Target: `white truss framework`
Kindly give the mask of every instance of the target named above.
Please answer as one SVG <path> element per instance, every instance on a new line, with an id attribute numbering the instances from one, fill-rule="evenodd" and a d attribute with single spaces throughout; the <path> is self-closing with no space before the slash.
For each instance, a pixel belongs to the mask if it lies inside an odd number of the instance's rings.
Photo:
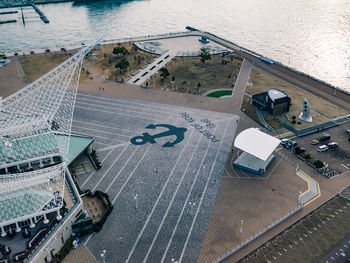
<path id="1" fill-rule="evenodd" d="M 9 168 L 18 167 L 23 164 L 32 169 L 31 162 L 35 160 L 40 160 L 40 166 L 34 170 L 27 172 L 7 174 L 0 175 L 0 227 L 29 219 L 58 210 L 62 207 L 65 187 L 65 178 L 70 174 L 64 162 L 43 169 L 42 160 L 56 156 L 63 156 L 68 153 L 73 113 L 80 75 L 84 57 L 101 38 L 83 48 L 70 58 L 28 86 L 8 97 L 0 101 L 0 168 L 7 173 Z M 54 164 L 51 159 L 50 165 Z"/>
<path id="2" fill-rule="evenodd" d="M 65 187 L 65 178 L 68 172 L 68 167 L 63 163 L 56 166 L 18 174 L 10 174 L 0 176 L 0 225 L 7 225 L 59 210 L 63 204 L 64 191 Z"/>
<path id="3" fill-rule="evenodd" d="M 75 100 L 84 56 L 88 53 L 99 39 L 90 45 L 83 48 L 70 58 L 34 82 L 10 96 L 2 100 L 0 112 L 0 158 L 0 163 L 8 163 L 28 159 L 28 151 L 34 157 L 46 155 L 42 151 L 41 145 L 45 145 L 47 152 L 56 152 L 60 150 L 61 155 L 65 154 L 68 150 Z M 66 140 L 59 140 L 56 144 L 52 142 L 52 136 L 39 136 L 51 133 L 62 133 L 68 135 Z M 17 150 L 15 155 L 12 148 L 20 144 L 22 148 L 29 148 L 31 151 L 23 150 Z"/>

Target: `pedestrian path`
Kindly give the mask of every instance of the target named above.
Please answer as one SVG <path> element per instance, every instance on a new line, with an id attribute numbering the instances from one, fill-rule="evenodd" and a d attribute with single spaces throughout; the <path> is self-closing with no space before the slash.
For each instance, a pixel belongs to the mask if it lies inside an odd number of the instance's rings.
<path id="1" fill-rule="evenodd" d="M 253 67 L 253 66 L 248 60 L 244 59 L 240 70 L 233 90 L 232 97 L 232 103 L 237 112 L 237 114 L 240 114 L 241 104 L 242 106 L 243 99 L 247 86 L 251 71 Z"/>
<path id="2" fill-rule="evenodd" d="M 305 206 L 312 202 L 313 201 L 321 195 L 320 189 L 319 188 L 319 184 L 313 179 L 302 171 L 301 170 L 297 170 L 296 174 L 301 178 L 307 182 L 308 186 L 308 190 L 303 193 L 299 195 L 299 201 L 301 205 Z"/>
<path id="3" fill-rule="evenodd" d="M 265 128 L 269 130 L 270 131 L 274 131 L 274 130 L 265 120 L 261 111 L 261 110 L 256 107 L 256 112 L 258 116 L 260 121 L 264 124 Z"/>
<path id="4" fill-rule="evenodd" d="M 161 68 L 163 67 L 176 56 L 176 52 L 174 51 L 169 50 L 156 59 L 150 64 L 133 76 L 126 82 L 128 83 L 137 85 L 141 85 L 144 81 L 148 79 L 154 74 Z"/>
<path id="5" fill-rule="evenodd" d="M 94 256 L 93 256 L 89 250 L 84 244 L 80 243 L 77 248 L 71 250 L 64 260 L 63 259 L 63 263 L 96 263 L 98 262 Z"/>

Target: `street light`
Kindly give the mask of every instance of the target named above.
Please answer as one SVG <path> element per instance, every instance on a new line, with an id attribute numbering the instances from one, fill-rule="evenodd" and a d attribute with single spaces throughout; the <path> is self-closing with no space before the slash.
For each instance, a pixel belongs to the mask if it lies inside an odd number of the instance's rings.
<path id="1" fill-rule="evenodd" d="M 103 260 L 103 263 L 107 262 L 105 260 L 106 253 L 106 250 L 103 250 L 101 254 L 100 255 Z"/>

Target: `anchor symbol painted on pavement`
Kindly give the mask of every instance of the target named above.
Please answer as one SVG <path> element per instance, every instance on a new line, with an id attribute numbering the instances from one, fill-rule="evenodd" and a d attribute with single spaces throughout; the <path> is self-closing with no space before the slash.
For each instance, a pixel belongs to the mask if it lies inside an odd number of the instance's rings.
<path id="1" fill-rule="evenodd" d="M 164 127 L 168 129 L 168 131 L 166 131 L 153 135 L 148 134 L 150 133 L 145 133 L 144 132 L 142 136 L 137 136 L 130 139 L 130 142 L 135 145 L 142 145 L 148 143 L 148 142 L 152 144 L 156 143 L 155 139 L 158 138 L 174 135 L 176 136 L 176 140 L 172 142 L 168 142 L 162 145 L 164 146 L 161 147 L 173 147 L 184 139 L 184 133 L 188 130 L 185 128 L 179 128 L 172 125 L 164 124 L 159 124 L 153 125 L 155 124 L 151 124 L 147 126 L 144 128 L 149 129 L 155 129 L 158 127 Z"/>

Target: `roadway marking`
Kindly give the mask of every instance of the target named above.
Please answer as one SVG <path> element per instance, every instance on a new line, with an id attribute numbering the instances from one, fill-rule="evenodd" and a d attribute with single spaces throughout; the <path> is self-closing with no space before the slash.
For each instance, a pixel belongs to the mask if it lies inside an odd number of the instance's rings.
<path id="1" fill-rule="evenodd" d="M 341 164 L 340 165 L 349 170 L 349 167 L 345 166 L 347 165 Z"/>
<path id="2" fill-rule="evenodd" d="M 110 170 L 114 165 L 120 158 L 124 152 L 128 147 L 124 147 L 124 148 L 120 154 L 118 156 L 113 162 L 107 170 L 101 177 L 99 181 L 97 182 L 92 190 L 92 192 L 95 191 L 96 188 L 104 178 Z"/>
<path id="3" fill-rule="evenodd" d="M 86 122 L 82 121 L 74 120 L 72 121 L 75 122 L 91 125 L 101 127 L 111 129 L 123 130 L 129 132 L 127 133 L 134 132 L 136 131 L 133 130 L 129 130 L 122 128 L 118 128 L 110 126 L 109 126 L 98 124 Z"/>
<path id="4" fill-rule="evenodd" d="M 98 130 L 93 128 L 89 128 L 80 126 L 79 127 L 75 127 L 73 128 L 84 129 L 94 131 L 101 133 L 104 133 L 114 135 L 121 136 L 129 138 L 131 137 L 127 135 L 118 134 L 102 130 Z"/>
<path id="5" fill-rule="evenodd" d="M 134 243 L 133 247 L 128 256 L 126 260 L 126 262 L 128 262 L 134 251 L 145 229 L 157 206 L 159 201 L 165 190 L 168 185 L 168 183 L 173 174 L 178 163 L 181 158 L 183 153 L 186 148 L 188 143 L 194 132 L 194 128 L 191 134 L 183 148 L 173 167 L 173 168 L 164 185 L 160 193 L 157 198 L 157 199 L 152 208 L 151 212 L 148 216 L 136 240 Z M 197 146 L 199 145 L 199 143 L 203 137 L 202 135 L 201 137 L 198 141 Z M 183 174 L 187 172 L 188 165 L 185 170 Z M 192 153 L 196 152 L 197 148 L 197 147 L 196 147 L 194 152 Z M 191 160 L 193 159 L 192 158 L 194 154 L 192 154 Z M 182 180 L 181 181 L 178 185 L 178 186 L 181 184 Z M 148 253 L 147 252 L 146 258 L 148 257 Z M 170 207 L 172 203 L 168 206 L 168 208 Z M 175 192 L 175 194 L 173 196 L 177 194 Z"/>
<path id="6" fill-rule="evenodd" d="M 210 171 L 209 174 L 205 187 L 201 195 L 199 205 L 197 206 L 195 215 L 192 221 L 192 223 L 185 242 L 182 252 L 180 256 L 179 262 L 183 261 L 182 260 L 188 244 L 188 242 L 193 230 L 195 222 L 196 222 L 198 214 L 200 210 L 200 208 L 204 199 L 205 194 L 207 190 L 209 181 L 210 181 L 216 162 L 217 158 L 222 146 L 223 140 L 221 140 L 220 145 L 216 153 L 216 155 Z M 223 137 L 224 139 L 226 135 L 228 130 L 229 124 L 229 122 L 228 121 Z"/>
<path id="7" fill-rule="evenodd" d="M 137 152 L 137 149 L 136 146 L 133 152 L 129 157 L 128 159 L 124 164 L 117 174 L 113 179 L 112 181 L 106 189 L 105 192 L 107 192 L 110 188 L 111 186 L 119 176 L 120 175 L 122 171 L 133 157 L 136 152 Z"/>
<path id="8" fill-rule="evenodd" d="M 93 100 L 85 98 L 80 98 L 77 100 L 84 100 L 94 102 L 94 104 L 99 106 L 101 106 L 95 103 L 101 103 L 108 104 L 116 106 L 115 109 L 119 109 L 124 110 L 126 110 L 121 107 L 122 106 L 132 108 L 138 110 L 140 109 L 140 107 L 136 107 L 127 105 L 116 104 L 111 102 L 108 102 L 96 101 L 96 99 Z M 159 109 L 145 109 L 143 110 L 149 111 L 153 111 L 157 113 L 158 114 L 160 113 Z M 131 110 L 127 110 L 125 111 L 129 111 Z M 173 112 L 171 113 L 173 114 L 175 113 Z M 168 112 L 170 113 L 172 112 Z"/>
<path id="9" fill-rule="evenodd" d="M 75 108 L 77 108 L 85 110 L 95 111 L 100 112 L 107 113 L 115 115 L 125 116 L 134 118 L 139 119 L 149 120 L 154 121 L 161 121 L 159 120 L 148 118 L 141 117 L 134 115 L 122 114 L 114 112 L 107 111 L 103 110 L 93 109 L 79 106 L 75 105 Z"/>
<path id="10" fill-rule="evenodd" d="M 125 146 L 131 143 L 129 142 L 124 143 L 115 145 L 114 145 L 100 149 L 98 150 L 100 151 L 104 151 L 120 147 Z M 103 144 L 106 145 L 108 144 Z"/>
<path id="11" fill-rule="evenodd" d="M 88 136 L 95 138 L 100 138 L 105 140 L 109 140 L 121 142 L 126 142 L 121 140 L 110 138 L 109 138 L 97 135 L 91 135 L 88 133 L 83 132 L 79 131 L 76 131 L 76 128 L 72 129 L 72 132 L 75 133 Z"/>
<path id="12" fill-rule="evenodd" d="M 139 108 L 149 107 L 156 108 L 154 107 L 159 107 L 165 112 L 173 113 L 173 111 L 171 110 L 166 110 L 170 107 L 171 108 L 176 108 L 171 105 L 165 105 L 168 107 L 164 107 L 164 105 L 159 105 L 159 103 L 154 103 L 153 101 L 152 105 L 139 102 L 138 100 L 137 102 L 135 101 L 126 103 L 126 101 L 124 100 L 108 98 L 101 96 L 87 95 L 89 94 L 79 93 L 79 96 L 84 96 L 107 101 L 115 101 L 129 105 L 138 105 L 141 107 Z M 156 105 L 153 105 L 154 104 Z"/>
<path id="13" fill-rule="evenodd" d="M 128 182 L 136 170 L 143 159 L 148 152 L 152 145 L 150 144 L 145 152 L 142 156 L 141 158 L 135 167 L 132 172 L 124 183 L 123 185 L 115 197 L 112 202 L 112 204 L 114 204 L 116 200 L 119 196 L 121 192 L 124 188 L 125 186 Z"/>
<path id="14" fill-rule="evenodd" d="M 132 113 L 130 114 L 136 113 L 134 114 L 139 114 L 148 116 L 152 116 L 152 117 L 156 114 L 149 114 L 138 111 L 134 111 L 130 110 L 121 109 L 113 107 L 103 106 L 104 105 L 99 105 L 95 103 L 94 105 L 95 107 L 99 107 L 107 109 L 109 109 L 111 113 L 118 111 L 122 111 Z M 80 102 L 78 101 L 77 100 L 76 105 L 79 104 L 87 105 L 91 106 L 91 103 Z M 165 118 L 167 116 L 161 115 L 160 115 L 156 117 L 161 117 Z"/>
<path id="15" fill-rule="evenodd" d="M 194 179 L 191 185 L 191 187 L 188 193 L 187 194 L 186 199 L 183 206 L 180 214 L 178 218 L 175 226 L 172 232 L 171 238 L 169 239 L 165 252 L 164 252 L 162 257 L 161 262 L 164 262 L 165 258 L 167 254 L 177 229 L 183 214 L 186 206 L 187 206 L 189 198 L 191 194 L 195 184 L 197 182 L 198 176 L 201 170 L 204 161 L 207 155 L 209 149 L 210 144 L 207 144 L 206 152 L 205 153 L 200 164 Z M 220 144 L 223 142 L 224 136 L 223 136 L 221 141 Z"/>
<path id="16" fill-rule="evenodd" d="M 81 186 L 82 189 L 85 185 L 96 172 L 98 170 L 94 170 L 90 175 Z M 113 151 L 115 149 L 112 149 L 105 157 L 102 161 L 102 163 L 106 160 Z"/>

